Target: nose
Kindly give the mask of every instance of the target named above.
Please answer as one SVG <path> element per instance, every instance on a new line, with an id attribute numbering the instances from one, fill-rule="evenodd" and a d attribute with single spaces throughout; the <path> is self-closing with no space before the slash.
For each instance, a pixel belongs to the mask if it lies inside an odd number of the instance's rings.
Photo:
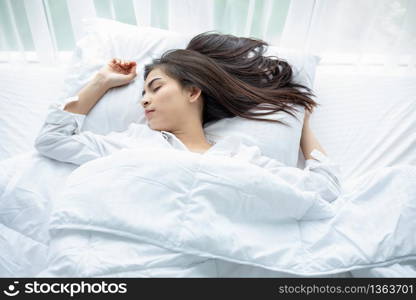
<path id="1" fill-rule="evenodd" d="M 141 100 L 141 101 L 143 108 L 146 108 L 150 103 L 150 101 L 144 98 Z"/>

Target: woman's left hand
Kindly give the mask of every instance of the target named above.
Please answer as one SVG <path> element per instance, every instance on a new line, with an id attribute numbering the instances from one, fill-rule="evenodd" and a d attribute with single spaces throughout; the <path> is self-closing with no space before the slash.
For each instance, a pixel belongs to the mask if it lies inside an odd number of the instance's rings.
<path id="1" fill-rule="evenodd" d="M 321 152 L 326 155 L 326 153 L 323 148 L 320 144 L 312 130 L 312 129 L 309 123 L 310 117 L 313 112 L 313 107 L 311 111 L 310 111 L 306 109 L 305 110 L 304 124 L 303 125 L 300 143 L 300 146 L 306 160 L 309 159 L 313 159 L 312 155 L 311 157 L 311 152 L 315 149 L 319 150 Z"/>
<path id="2" fill-rule="evenodd" d="M 310 117 L 313 112 L 313 107 L 311 111 L 307 109 L 305 109 L 304 120 L 304 126 L 307 125 L 308 127 L 309 123 Z"/>

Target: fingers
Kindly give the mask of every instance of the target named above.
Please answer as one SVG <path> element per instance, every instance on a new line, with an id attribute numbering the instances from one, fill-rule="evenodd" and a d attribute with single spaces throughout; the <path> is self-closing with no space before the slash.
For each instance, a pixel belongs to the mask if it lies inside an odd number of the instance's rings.
<path id="1" fill-rule="evenodd" d="M 136 62 L 134 61 L 129 61 L 116 58 L 113 58 L 111 61 L 111 63 L 116 65 L 124 69 L 129 69 L 134 66 L 136 66 Z"/>
<path id="2" fill-rule="evenodd" d="M 137 76 L 136 68 L 136 64 L 134 62 L 134 65 L 131 71 L 131 76 L 132 74 L 133 78 Z"/>
<path id="3" fill-rule="evenodd" d="M 137 76 L 136 70 L 137 64 L 135 61 L 129 61 L 121 59 L 116 58 L 112 58 L 109 64 L 112 69 L 118 73 L 126 75 L 128 75 L 128 77 L 132 79 Z"/>
<path id="4" fill-rule="evenodd" d="M 309 115 L 313 113 L 314 109 L 315 108 L 311 106 L 310 108 L 306 108 L 305 110 L 305 114 L 306 113 Z"/>

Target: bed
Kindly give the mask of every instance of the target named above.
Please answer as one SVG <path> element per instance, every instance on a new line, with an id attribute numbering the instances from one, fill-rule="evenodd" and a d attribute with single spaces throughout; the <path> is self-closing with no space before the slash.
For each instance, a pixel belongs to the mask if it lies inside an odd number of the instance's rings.
<path id="1" fill-rule="evenodd" d="M 5 277 L 67 276 L 82 277 L 279 277 L 416 277 L 416 241 L 414 237 L 416 206 L 416 131 L 416 75 L 399 70 L 387 75 L 374 68 L 364 68 L 318 65 L 313 86 L 320 105 L 312 116 L 311 125 L 321 143 L 331 158 L 342 165 L 345 189 L 351 192 L 333 206 L 323 205 L 305 219 L 290 218 L 291 224 L 283 213 L 280 217 L 267 215 L 267 203 L 263 206 L 266 221 L 259 219 L 253 224 L 249 214 L 238 220 L 235 230 L 244 233 L 243 237 L 256 236 L 251 240 L 240 236 L 232 240 L 227 239 L 227 233 L 232 237 L 232 230 L 210 239 L 210 233 L 221 230 L 215 226 L 199 227 L 195 212 L 201 211 L 201 206 L 190 211 L 187 226 L 179 237 L 167 229 L 179 225 L 167 222 L 157 230 L 143 227 L 136 228 L 128 234 L 116 234 L 112 231 L 56 226 L 50 214 L 56 204 L 51 200 L 58 196 L 68 177 L 77 167 L 70 164 L 56 164 L 36 153 L 33 143 L 46 115 L 48 106 L 61 96 L 65 73 L 62 68 L 43 67 L 35 64 L 15 66 L 4 64 L 0 66 L 0 106 L 1 110 L 0 147 L 0 276 Z M 299 259 L 301 253 L 295 251 L 299 240 L 291 239 L 282 231 L 297 233 L 300 227 L 301 243 L 310 245 L 307 262 Z M 328 242 L 329 234 L 336 224 L 352 230 L 344 235 L 338 234 L 339 244 Z M 211 224 L 218 224 L 231 215 L 212 213 L 209 217 Z M 271 247 L 270 236 L 280 237 L 285 246 Z M 301 169 L 304 165 L 304 159 L 300 150 L 294 164 Z M 137 233 L 147 230 L 152 234 L 139 237 Z M 259 174 L 267 181 L 268 175 L 254 169 Z M 199 235 L 186 234 L 198 228 Z M 237 170 L 247 170 L 238 165 L 231 165 Z M 335 223 L 331 223 L 332 216 L 339 216 Z M 296 223 L 303 222 L 303 227 L 291 226 Z M 37 98 L 36 102 L 27 101 L 30 97 Z M 125 253 L 121 259 L 116 253 Z"/>
<path id="2" fill-rule="evenodd" d="M 317 109 L 312 118 L 312 126 L 325 149 L 334 160 L 341 162 L 346 181 L 351 187 L 357 183 L 356 179 L 370 172 L 384 167 L 405 165 L 416 166 L 416 134 L 414 130 L 416 123 L 416 97 L 415 74 L 379 74 L 376 69 L 357 70 L 350 67 L 319 66 L 316 73 L 315 88 L 321 106 Z M 0 103 L 3 121 L 8 127 L 2 127 L 0 133 L 2 137 L 8 136 L 14 143 L 1 144 L 2 177 L 12 173 L 14 181 L 25 180 L 34 186 L 45 184 L 37 175 L 39 168 L 53 168 L 43 160 L 33 161 L 28 159 L 34 154 L 33 142 L 37 132 L 42 124 L 46 109 L 60 90 L 64 74 L 60 68 L 48 68 L 35 65 L 16 68 L 5 64 L 0 67 Z M 44 269 L 49 237 L 45 223 L 40 228 L 38 223 L 25 219 L 29 215 L 35 215 L 39 218 L 48 218 L 51 205 L 27 190 L 21 190 L 15 195 L 8 195 L 8 186 L 2 186 L 1 218 L 0 275 L 4 277 L 35 276 L 45 276 Z M 213 265 L 212 260 L 206 259 L 205 272 L 193 271 L 192 259 L 186 261 L 188 267 L 181 270 L 173 266 L 169 272 L 154 273 L 144 270 L 140 273 L 125 270 L 108 274 L 99 272 L 100 276 L 171 276 L 192 276 L 247 277 L 296 277 L 300 276 L 313 277 L 416 277 L 416 263 L 414 259 L 367 268 L 362 267 L 349 270 L 308 276 L 268 269 L 260 266 L 243 264 L 230 260 L 217 261 Z M 43 106 L 39 106 L 39 112 L 30 111 L 23 105 L 8 109 L 8 101 L 22 101 L 28 97 L 35 97 L 42 100 Z M 73 170 L 73 166 L 63 166 L 58 171 L 54 170 L 56 176 L 54 180 L 47 183 L 56 187 L 63 186 L 66 174 Z M 11 220 L 9 212 L 20 208 L 9 199 L 27 199 L 32 198 L 32 204 L 23 211 L 14 214 Z M 86 232 L 77 237 L 87 246 L 91 241 Z M 303 157 L 299 151 L 298 167 L 302 167 Z M 30 164 L 31 173 L 20 172 Z M 110 238 L 112 244 L 119 244 L 120 240 Z M 88 272 L 73 275 L 89 276 Z M 101 239 L 108 239 L 104 232 Z M 153 271 L 158 269 L 158 264 L 155 264 Z M 61 236 L 62 241 L 70 237 Z M 89 259 L 94 259 L 92 253 Z"/>

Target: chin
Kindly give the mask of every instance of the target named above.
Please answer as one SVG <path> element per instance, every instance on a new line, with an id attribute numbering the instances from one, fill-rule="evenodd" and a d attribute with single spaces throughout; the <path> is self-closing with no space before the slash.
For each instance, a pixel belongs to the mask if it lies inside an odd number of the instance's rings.
<path id="1" fill-rule="evenodd" d="M 161 131 L 168 131 L 168 130 L 162 127 L 158 126 L 156 126 L 149 123 L 151 122 L 147 122 L 148 127 L 152 129 L 152 130 Z"/>
<path id="2" fill-rule="evenodd" d="M 149 123 L 147 123 L 148 127 L 153 130 L 157 130 L 159 129 L 155 129 L 154 126 L 153 126 Z"/>

